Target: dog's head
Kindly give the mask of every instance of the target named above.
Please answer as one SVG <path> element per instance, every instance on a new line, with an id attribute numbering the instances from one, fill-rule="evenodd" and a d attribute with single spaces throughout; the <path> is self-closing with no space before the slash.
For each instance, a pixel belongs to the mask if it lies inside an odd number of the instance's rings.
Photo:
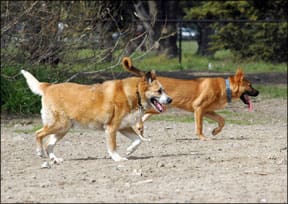
<path id="1" fill-rule="evenodd" d="M 259 91 L 252 87 L 252 86 L 251 82 L 247 79 L 245 77 L 242 69 L 240 68 L 239 67 L 235 75 L 232 79 L 232 83 L 234 84 L 233 89 L 233 93 L 242 100 L 243 103 L 248 105 L 250 111 L 253 107 L 251 101 L 250 96 L 256 97 L 259 93 Z"/>
<path id="2" fill-rule="evenodd" d="M 124 57 L 122 61 L 122 64 L 125 69 L 134 74 L 141 77 L 141 78 L 137 86 L 137 93 L 140 100 L 144 98 L 148 105 L 153 107 L 157 112 L 164 112 L 166 107 L 162 105 L 165 105 L 170 104 L 172 101 L 171 97 L 168 96 L 161 84 L 157 79 L 156 74 L 154 70 L 146 72 L 147 73 L 143 72 L 132 65 L 132 60 L 128 57 Z"/>

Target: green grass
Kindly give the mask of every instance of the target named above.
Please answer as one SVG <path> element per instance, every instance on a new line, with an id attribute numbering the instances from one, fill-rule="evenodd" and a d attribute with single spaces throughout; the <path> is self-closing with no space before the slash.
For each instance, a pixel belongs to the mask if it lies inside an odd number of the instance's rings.
<path id="1" fill-rule="evenodd" d="M 208 64 L 211 63 L 212 67 L 211 71 L 224 72 L 235 72 L 238 67 L 242 67 L 246 73 L 267 72 L 287 72 L 287 64 L 285 63 L 274 64 L 260 61 L 241 61 L 234 58 L 232 54 L 229 50 L 225 50 L 217 51 L 213 56 L 209 57 L 203 56 L 199 56 L 196 54 L 198 46 L 196 41 L 182 41 L 182 61 L 180 65 L 178 57 L 170 59 L 166 58 L 164 55 L 159 55 L 154 51 L 149 52 L 147 55 L 142 52 L 137 52 L 133 54 L 132 58 L 135 66 L 147 71 L 153 69 L 157 71 L 169 71 L 182 70 L 189 69 L 197 71 L 208 71 Z M 104 62 L 100 64 L 94 65 L 93 62 L 84 59 L 95 59 L 100 55 L 101 51 L 97 50 L 87 49 L 81 49 L 65 55 L 65 61 L 75 61 L 79 63 L 72 64 L 64 68 L 73 71 L 86 71 L 105 70 L 106 68 L 116 64 L 115 60 L 110 63 Z M 120 65 L 113 68 L 113 71 L 124 71 Z M 114 56 L 116 60 L 118 54 Z M 118 53 L 117 51 L 114 53 Z M 143 55 L 143 57 L 139 56 Z"/>
<path id="2" fill-rule="evenodd" d="M 250 119 L 254 117 L 252 115 L 246 112 L 244 112 L 236 113 L 229 110 L 223 110 L 216 111 L 218 114 L 225 118 L 225 123 L 230 124 L 244 125 L 248 125 L 255 124 L 255 122 L 250 122 L 255 120 L 251 119 L 253 120 Z M 190 113 L 186 112 L 189 114 L 173 114 L 167 113 L 156 115 L 151 116 L 150 120 L 153 121 L 168 121 L 178 123 L 178 122 L 185 123 L 194 123 L 194 113 Z M 210 119 L 204 117 L 203 121 L 205 121 L 209 123 L 210 124 L 217 124 L 216 122 Z"/>
<path id="3" fill-rule="evenodd" d="M 266 98 L 286 98 L 287 100 L 287 85 L 254 85 L 254 88 L 260 91 L 261 97 Z"/>
<path id="4" fill-rule="evenodd" d="M 235 72 L 238 67 L 242 67 L 246 73 L 269 72 L 287 72 L 287 64 L 285 63 L 274 64 L 260 61 L 255 62 L 253 61 L 240 61 L 234 58 L 231 52 L 228 50 L 217 51 L 212 57 L 199 56 L 196 54 L 197 48 L 197 43 L 194 41 L 182 41 L 182 62 L 180 66 L 178 58 L 166 59 L 165 56 L 151 54 L 146 56 L 142 59 L 133 62 L 140 68 L 146 70 L 154 69 L 160 71 L 165 71 L 182 70 L 189 69 L 197 71 L 208 71 L 208 64 L 211 63 L 212 67 L 211 71 L 224 72 Z"/>
<path id="5" fill-rule="evenodd" d="M 33 134 L 38 130 L 43 127 L 42 124 L 36 124 L 30 129 L 15 129 L 14 132 L 17 133 Z M 75 129 L 71 129 L 69 132 L 75 133 L 76 132 L 81 132 L 81 130 Z M 12 125 L 11 127 L 13 127 Z"/>
<path id="6" fill-rule="evenodd" d="M 43 127 L 42 126 L 41 124 L 38 125 L 36 125 L 30 129 L 17 129 L 13 131 L 17 133 L 34 134 L 37 130 L 38 130 Z"/>

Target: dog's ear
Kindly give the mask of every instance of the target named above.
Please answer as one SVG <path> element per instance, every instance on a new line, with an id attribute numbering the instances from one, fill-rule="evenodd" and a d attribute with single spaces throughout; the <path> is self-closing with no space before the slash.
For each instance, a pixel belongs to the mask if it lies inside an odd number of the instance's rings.
<path id="1" fill-rule="evenodd" d="M 145 77 L 145 78 L 148 83 L 152 83 L 152 80 L 153 82 L 156 78 L 156 74 L 155 70 L 151 70 L 153 71 L 146 72 Z"/>
<path id="2" fill-rule="evenodd" d="M 242 82 L 244 77 L 244 73 L 242 69 L 242 68 L 239 67 L 237 70 L 236 75 L 235 73 L 235 78 L 237 82 Z"/>

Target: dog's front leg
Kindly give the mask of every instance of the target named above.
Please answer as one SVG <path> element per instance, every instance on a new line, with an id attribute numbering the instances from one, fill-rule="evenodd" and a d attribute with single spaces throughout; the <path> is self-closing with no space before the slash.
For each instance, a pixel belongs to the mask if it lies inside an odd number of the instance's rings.
<path id="1" fill-rule="evenodd" d="M 105 130 L 107 135 L 106 137 L 107 143 L 107 147 L 108 153 L 114 161 L 120 161 L 127 160 L 127 158 L 121 157 L 116 151 L 116 128 L 111 125 L 107 125 L 106 130 Z"/>
<path id="2" fill-rule="evenodd" d="M 133 153 L 138 147 L 141 143 L 142 142 L 141 138 L 137 136 L 136 132 L 134 131 L 132 127 L 128 127 L 130 128 L 127 128 L 120 130 L 120 133 L 129 138 L 132 142 L 130 146 L 125 150 L 127 150 L 126 154 L 129 155 Z"/>

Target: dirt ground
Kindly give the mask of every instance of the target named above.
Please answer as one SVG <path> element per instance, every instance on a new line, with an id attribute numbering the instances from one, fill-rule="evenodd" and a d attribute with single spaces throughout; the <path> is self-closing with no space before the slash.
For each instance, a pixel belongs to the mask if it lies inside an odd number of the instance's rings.
<path id="1" fill-rule="evenodd" d="M 248 112 L 246 107 L 239 101 L 228 106 L 225 111 L 229 113 L 224 115 L 227 120 L 226 125 L 220 134 L 214 137 L 210 133 L 217 124 L 204 121 L 204 133 L 213 140 L 207 141 L 201 141 L 194 135 L 194 122 L 167 121 L 152 119 L 145 123 L 145 136 L 151 138 L 152 142 L 143 142 L 138 149 L 130 156 L 128 161 L 116 162 L 109 158 L 106 149 L 105 132 L 82 129 L 72 129 L 55 147 L 55 156 L 64 157 L 64 162 L 59 165 L 51 164 L 50 168 L 40 168 L 47 158 L 38 158 L 35 153 L 35 141 L 33 132 L 41 126 L 40 116 L 31 118 L 13 119 L 1 118 L 1 202 L 25 202 L 29 203 L 42 202 L 46 203 L 71 202 L 165 202 L 197 203 L 234 202 L 268 202 L 287 203 L 287 99 L 264 99 L 259 95 L 254 101 L 255 112 Z M 123 156 L 129 144 L 129 140 L 119 134 L 117 138 L 118 144 L 118 152 Z M 176 115 L 179 119 L 184 116 L 193 118 L 193 114 L 173 109 L 165 113 L 165 117 Z"/>
<path id="2" fill-rule="evenodd" d="M 35 144 L 34 131 L 41 127 L 40 116 L 28 118 L 1 117 L 1 203 L 7 203 L 24 202 L 28 203 L 87 202 L 113 202 L 122 203 L 135 202 L 212 203 L 221 202 L 230 203 L 234 202 L 245 203 L 250 202 L 270 203 L 274 202 L 287 203 L 287 99 L 265 99 L 260 94 L 254 101 L 255 111 L 249 112 L 240 101 L 229 105 L 222 114 L 226 120 L 226 125 L 219 135 L 212 137 L 211 132 L 217 124 L 204 121 L 204 134 L 213 139 L 209 141 L 201 141 L 195 136 L 194 121 L 187 122 L 187 118 L 193 119 L 193 114 L 174 109 L 165 113 L 158 119 L 154 117 L 145 123 L 145 136 L 151 138 L 152 142 L 143 142 L 137 150 L 124 162 L 115 162 L 107 156 L 104 132 L 86 129 L 72 129 L 55 147 L 55 156 L 64 157 L 64 162 L 59 165 L 50 164 L 50 168 L 42 168 L 43 163 L 50 160 L 46 158 L 38 158 L 35 153 Z M 287 73 L 264 74 L 248 75 L 254 82 L 259 83 L 287 84 Z M 187 78 L 216 75 L 212 73 L 202 73 L 183 71 L 174 73 L 161 73 L 161 75 Z M 124 156 L 129 143 L 128 139 L 119 134 L 117 138 L 118 144 L 118 152 Z M 91 77 L 99 82 L 113 78 L 106 73 L 100 76 Z M 127 77 L 124 72 L 116 78 Z M 170 120 L 163 120 L 164 117 Z"/>

